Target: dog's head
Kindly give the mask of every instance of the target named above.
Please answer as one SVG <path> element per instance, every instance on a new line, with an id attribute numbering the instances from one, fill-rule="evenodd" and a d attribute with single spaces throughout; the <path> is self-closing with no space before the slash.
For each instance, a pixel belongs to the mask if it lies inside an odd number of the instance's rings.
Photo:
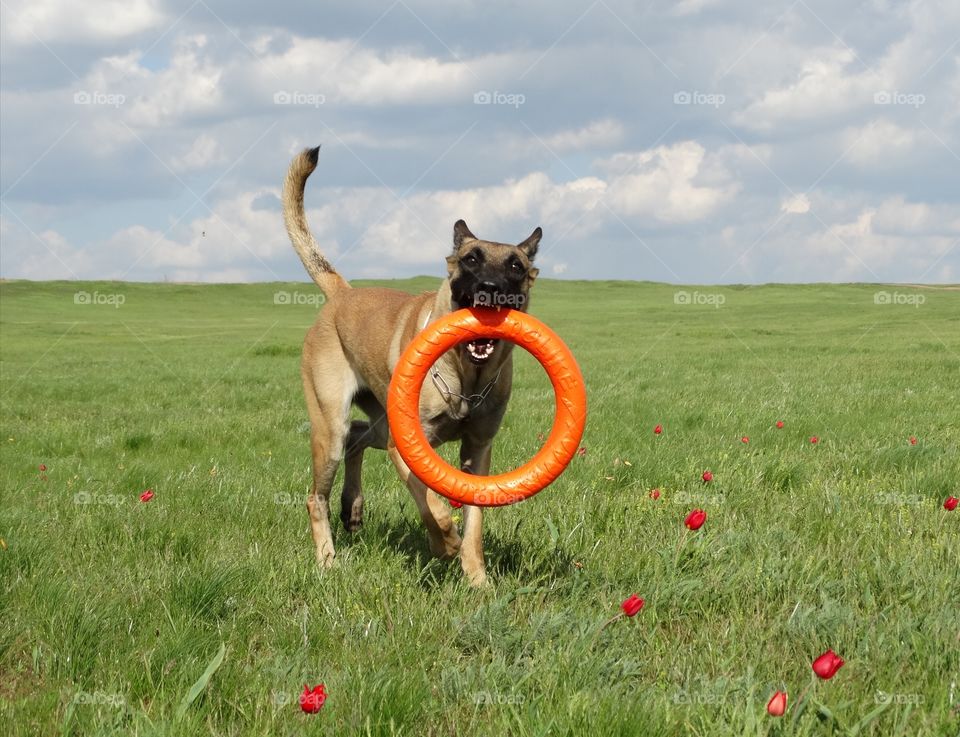
<path id="1" fill-rule="evenodd" d="M 532 264 L 543 232 L 539 226 L 527 239 L 516 245 L 486 241 L 476 238 L 462 219 L 454 225 L 453 252 L 447 259 L 449 279 L 453 310 L 472 307 L 510 308 L 526 311 L 529 300 L 529 291 L 539 271 Z M 484 365 L 494 355 L 498 341 L 491 339 L 480 339 L 464 344 L 463 349 L 467 358 L 476 365 Z"/>

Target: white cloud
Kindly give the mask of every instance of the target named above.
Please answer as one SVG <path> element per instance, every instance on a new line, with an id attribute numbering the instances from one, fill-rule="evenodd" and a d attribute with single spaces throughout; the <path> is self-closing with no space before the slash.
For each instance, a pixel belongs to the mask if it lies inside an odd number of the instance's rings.
<path id="1" fill-rule="evenodd" d="M 707 169 L 705 148 L 694 140 L 634 153 L 622 153 L 597 163 L 612 179 L 606 199 L 612 208 L 625 215 L 646 217 L 668 223 L 691 222 L 707 216 L 736 193 L 738 186 L 726 173 L 724 182 L 711 186 L 699 183 L 697 176 Z"/>
<path id="2" fill-rule="evenodd" d="M 851 162 L 865 168 L 887 168 L 900 162 L 904 158 L 913 154 L 918 146 L 918 134 L 916 130 L 899 126 L 890 120 L 872 120 L 865 126 L 846 129 L 843 134 L 844 147 L 848 149 L 847 157 Z"/>
<path id="3" fill-rule="evenodd" d="M 176 171 L 185 171 L 202 169 L 212 165 L 224 163 L 227 159 L 218 141 L 208 134 L 201 134 L 194 139 L 189 148 L 182 155 L 174 157 L 170 163 L 172 168 Z"/>
<path id="4" fill-rule="evenodd" d="M 4 5 L 9 9 L 6 13 L 3 36 L 16 43 L 33 44 L 69 41 L 83 43 L 92 40 L 117 39 L 125 38 L 159 25 L 166 18 L 156 0 L 97 0 L 96 4 L 80 5 L 73 0 L 12 0 Z"/>
<path id="5" fill-rule="evenodd" d="M 810 209 L 810 202 L 808 197 L 804 194 L 800 194 L 784 199 L 781 204 L 781 211 L 792 214 L 802 214 L 807 213 Z"/>
<path id="6" fill-rule="evenodd" d="M 876 91 L 890 88 L 892 80 L 875 71 L 860 71 L 858 58 L 849 48 L 834 48 L 815 49 L 796 73 L 794 79 L 785 85 L 766 90 L 760 98 L 735 115 L 735 120 L 746 128 L 768 131 L 789 123 L 818 123 L 857 107 L 872 103 Z"/>
<path id="7" fill-rule="evenodd" d="M 624 127 L 619 121 L 611 119 L 595 121 L 580 129 L 562 131 L 540 138 L 549 149 L 558 152 L 562 152 L 610 146 L 619 143 L 624 135 Z"/>

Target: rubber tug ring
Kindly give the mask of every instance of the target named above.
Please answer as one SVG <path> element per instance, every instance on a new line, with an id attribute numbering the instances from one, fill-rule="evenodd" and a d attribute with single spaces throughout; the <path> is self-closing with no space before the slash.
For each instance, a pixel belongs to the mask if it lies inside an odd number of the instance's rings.
<path id="1" fill-rule="evenodd" d="M 388 391 L 387 412 L 390 430 L 398 452 L 415 476 L 429 488 L 449 499 L 465 504 L 483 507 L 504 506 L 524 500 L 539 492 L 558 478 L 577 452 L 585 428 L 587 405 L 584 380 L 572 353 L 557 335 L 539 320 L 521 311 L 509 309 L 469 308 L 453 312 L 426 326 L 409 344 L 395 367 Z M 531 353 L 545 369 L 554 389 L 556 405 L 553 427 L 543 446 L 532 459 L 515 470 L 493 476 L 476 476 L 447 464 L 429 444 L 420 422 L 419 404 L 423 383 L 431 367 L 447 351 L 457 345 L 478 338 L 494 338 L 509 341 Z"/>

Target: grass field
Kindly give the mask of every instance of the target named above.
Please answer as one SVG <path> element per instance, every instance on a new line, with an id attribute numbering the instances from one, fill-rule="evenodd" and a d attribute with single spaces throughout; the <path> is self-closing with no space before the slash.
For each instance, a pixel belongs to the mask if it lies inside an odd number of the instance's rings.
<path id="1" fill-rule="evenodd" d="M 299 343 L 316 310 L 314 287 L 303 284 L 197 286 L 154 284 L 2 283 L 2 471 L 0 491 L 0 732 L 12 735 L 956 735 L 960 728 L 960 512 L 945 512 L 942 501 L 960 487 L 960 291 L 864 285 L 698 288 L 639 283 L 543 281 L 536 286 L 531 310 L 564 337 L 582 364 L 591 404 L 583 454 L 553 486 L 525 503 L 487 513 L 485 538 L 491 588 L 473 591 L 462 582 L 458 563 L 432 560 L 412 501 L 383 453 L 369 450 L 365 470 L 366 524 L 352 539 L 336 523 L 337 567 L 325 573 L 315 567 L 304 502 L 310 474 L 307 423 L 299 375 Z M 525 355 L 519 359 L 514 395 L 494 453 L 494 471 L 514 467 L 532 455 L 552 420 L 552 391 L 537 365 Z M 296 701 L 304 684 L 323 681 L 330 696 L 319 715 L 304 715 Z M 830 647 L 847 661 L 835 678 L 817 682 L 809 663 Z M 640 614 L 604 625 L 632 592 L 647 600 Z M 768 717 L 765 702 L 777 688 L 790 692 L 786 717 Z M 709 514 L 699 532 L 686 531 L 682 518 L 697 506 Z M 192 689 L 221 650 L 223 659 L 202 690 Z M 403 289 L 423 291 L 435 280 L 399 281 Z M 147 487 L 156 493 L 148 504 L 137 499 Z"/>

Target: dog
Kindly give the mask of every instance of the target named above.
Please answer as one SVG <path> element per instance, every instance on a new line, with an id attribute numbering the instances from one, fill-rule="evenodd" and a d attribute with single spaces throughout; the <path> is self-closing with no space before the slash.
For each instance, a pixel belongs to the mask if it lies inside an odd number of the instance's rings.
<path id="1" fill-rule="evenodd" d="M 328 299 L 304 341 L 301 370 L 311 427 L 312 485 L 307 504 L 317 561 L 323 568 L 332 566 L 335 556 L 329 517 L 329 496 L 341 459 L 345 466 L 340 517 L 346 530 L 353 533 L 362 526 L 364 501 L 360 477 L 366 448 L 386 450 L 401 478 L 410 490 L 427 531 L 430 550 L 437 557 L 452 558 L 459 553 L 464 576 L 477 587 L 487 582 L 482 543 L 482 513 L 479 507 L 465 505 L 462 539 L 453 521 L 446 501 L 419 481 L 405 464 L 390 437 L 385 408 L 392 372 L 404 348 L 428 323 L 455 310 L 482 305 L 528 309 L 530 291 L 539 271 L 532 264 L 543 234 L 540 227 L 518 245 L 479 240 L 461 219 L 453 225 L 453 250 L 446 260 L 447 275 L 436 292 L 414 295 L 388 288 L 352 288 L 323 255 L 309 228 L 304 209 L 304 184 L 317 166 L 319 147 L 305 150 L 292 159 L 283 187 L 283 214 L 288 235 L 308 274 Z M 462 471 L 488 476 L 493 441 L 503 418 L 512 387 L 512 343 L 480 338 L 446 351 L 431 371 L 432 381 L 425 382 L 420 401 L 420 421 L 431 446 L 459 440 Z M 359 407 L 368 419 L 350 421 L 351 405 Z"/>

